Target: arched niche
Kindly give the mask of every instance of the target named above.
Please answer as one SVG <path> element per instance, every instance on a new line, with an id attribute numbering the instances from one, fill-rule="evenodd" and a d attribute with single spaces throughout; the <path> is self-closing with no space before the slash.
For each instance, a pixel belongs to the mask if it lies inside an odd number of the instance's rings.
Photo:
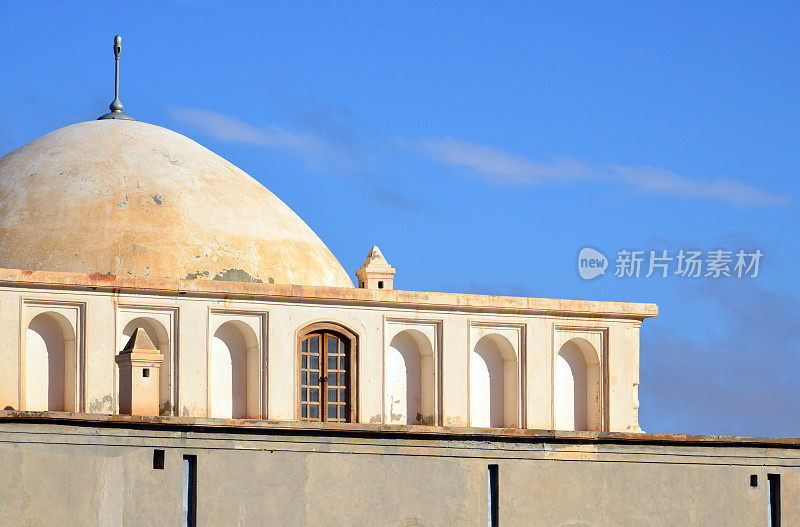
<path id="1" fill-rule="evenodd" d="M 386 422 L 393 424 L 435 424 L 435 358 L 432 344 L 426 334 L 414 329 L 407 329 L 399 332 L 393 337 L 386 352 L 384 373 L 385 401 Z"/>
<path id="2" fill-rule="evenodd" d="M 581 431 L 602 429 L 601 407 L 602 403 L 602 384 L 600 363 L 598 352 L 591 343 L 582 338 L 573 338 L 562 345 L 556 357 L 554 368 L 554 427 L 558 430 Z"/>
<path id="3" fill-rule="evenodd" d="M 489 334 L 481 338 L 475 345 L 470 354 L 469 390 L 470 402 L 470 427 L 509 427 L 518 426 L 518 382 L 517 378 L 518 360 L 513 346 L 506 337 L 498 334 Z"/>
<path id="4" fill-rule="evenodd" d="M 260 388 L 261 370 L 258 338 L 250 326 L 241 321 L 231 320 L 221 324 L 214 332 L 209 353 L 209 401 L 208 416 L 218 418 L 261 418 Z"/>
<path id="5" fill-rule="evenodd" d="M 78 411 L 77 406 L 79 388 L 78 383 L 78 362 L 75 330 L 70 322 L 64 315 L 54 312 L 43 312 L 33 317 L 26 328 L 25 341 L 25 410 Z"/>
<path id="6" fill-rule="evenodd" d="M 167 328 L 159 321 L 150 317 L 142 316 L 129 321 L 122 330 L 120 348 L 126 344 L 137 327 L 143 328 L 150 340 L 158 349 L 164 358 L 159 369 L 159 415 L 170 415 L 171 411 L 172 369 L 172 363 L 173 353 Z"/>

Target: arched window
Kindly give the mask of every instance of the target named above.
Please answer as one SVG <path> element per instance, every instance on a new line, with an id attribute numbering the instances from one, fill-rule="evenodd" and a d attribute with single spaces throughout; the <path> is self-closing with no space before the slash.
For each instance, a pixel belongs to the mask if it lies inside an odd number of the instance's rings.
<path id="1" fill-rule="evenodd" d="M 596 351 L 590 343 L 583 339 L 575 338 L 565 343 L 561 348 L 556 358 L 554 377 L 554 424 L 556 430 L 601 430 L 600 404 L 601 392 L 600 366 Z"/>
<path id="2" fill-rule="evenodd" d="M 219 326 L 212 339 L 209 360 L 209 416 L 219 418 L 260 418 L 260 370 L 258 341 L 252 329 L 246 324 L 236 321 L 228 321 Z"/>
<path id="3" fill-rule="evenodd" d="M 26 331 L 25 348 L 25 410 L 76 411 L 78 383 L 77 358 L 75 334 L 69 321 L 62 315 L 52 312 L 38 314 L 32 319 Z"/>
<path id="4" fill-rule="evenodd" d="M 433 348 L 427 336 L 416 330 L 404 330 L 395 335 L 390 344 L 385 357 L 385 384 L 386 395 L 385 406 L 386 422 L 394 424 L 434 424 L 435 384 Z"/>
<path id="5" fill-rule="evenodd" d="M 356 340 L 355 335 L 343 328 L 331 325 L 315 324 L 301 332 L 298 357 L 299 419 L 306 421 L 347 422 L 355 422 L 356 350 Z"/>
<path id="6" fill-rule="evenodd" d="M 170 415 L 171 408 L 172 368 L 172 352 L 170 344 L 169 333 L 162 323 L 150 317 L 137 317 L 129 322 L 124 328 L 122 332 L 121 345 L 125 345 L 133 334 L 137 328 L 142 328 L 146 333 L 151 342 L 155 345 L 163 356 L 163 361 L 160 366 L 159 371 L 159 415 Z"/>
<path id="7" fill-rule="evenodd" d="M 487 335 L 480 339 L 476 344 L 470 355 L 470 425 L 474 427 L 508 427 L 517 425 L 518 391 L 516 355 L 510 342 L 500 335 Z"/>

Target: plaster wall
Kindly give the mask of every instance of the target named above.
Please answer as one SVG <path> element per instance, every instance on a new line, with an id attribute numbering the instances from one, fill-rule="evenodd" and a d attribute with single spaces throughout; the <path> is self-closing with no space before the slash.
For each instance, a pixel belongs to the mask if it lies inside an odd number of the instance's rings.
<path id="1" fill-rule="evenodd" d="M 504 363 L 502 355 L 496 344 L 489 339 L 482 339 L 472 350 L 470 356 L 470 425 L 477 427 L 504 427 L 506 423 L 504 412 L 506 400 L 514 397 L 513 390 L 506 398 Z"/>
<path id="2" fill-rule="evenodd" d="M 498 464 L 500 522 L 504 525 L 579 525 L 583 526 L 700 525 L 750 526 L 767 524 L 767 474 L 780 474 L 783 525 L 800 525 L 800 443 L 708 438 L 690 440 L 676 436 L 564 434 L 482 434 L 471 428 L 429 435 L 422 427 L 396 427 L 392 430 L 372 425 L 319 428 L 270 424 L 244 427 L 215 425 L 216 420 L 163 419 L 114 421 L 25 417 L 0 417 L 0 462 L 5 480 L 0 489 L 0 525 L 65 525 L 134 526 L 179 524 L 182 512 L 182 455 L 197 455 L 197 525 L 487 525 L 487 466 Z M 153 469 L 153 450 L 165 449 L 164 470 Z M 750 487 L 751 473 L 758 477 L 758 487 Z"/>
<path id="3" fill-rule="evenodd" d="M 638 335 L 642 319 L 655 313 L 643 308 L 640 315 L 626 304 L 609 304 L 590 309 L 575 301 L 541 301 L 542 309 L 509 309 L 523 299 L 393 291 L 313 288 L 189 281 L 208 284 L 208 291 L 180 291 L 182 281 L 172 290 L 150 291 L 158 282 L 139 279 L 131 286 L 113 288 L 91 285 L 93 276 L 38 272 L 50 281 L 27 285 L 23 280 L 0 280 L 0 408 L 33 409 L 24 399 L 26 379 L 45 380 L 48 374 L 33 361 L 26 364 L 24 351 L 31 320 L 40 313 L 58 313 L 74 357 L 69 371 L 74 379 L 68 410 L 113 414 L 119 411 L 119 371 L 114 359 L 135 326 L 141 324 L 164 357 L 159 377 L 160 414 L 191 417 L 228 416 L 280 420 L 297 420 L 296 351 L 298 334 L 311 323 L 326 322 L 342 325 L 357 336 L 357 421 L 361 423 L 421 423 L 450 426 L 489 425 L 522 428 L 554 428 L 555 359 L 563 344 L 574 337 L 587 341 L 597 354 L 596 419 L 586 426 L 594 430 L 638 431 L 634 383 L 638 383 Z M 476 377 L 477 358 L 491 348 L 499 363 Z M 492 409 L 497 416 L 490 421 L 470 417 Z M 245 295 L 235 291 L 242 285 L 255 290 Z M 214 383 L 223 376 L 228 384 L 219 389 Z M 392 400 L 405 408 L 399 412 L 393 410 Z M 410 387 L 411 397 L 396 393 Z M 493 393 L 488 383 L 491 377 L 497 388 Z M 66 279 L 84 284 L 64 285 Z"/>
<path id="4" fill-rule="evenodd" d="M 25 359 L 26 365 L 25 392 L 26 406 L 33 410 L 49 410 L 64 411 L 65 341 L 60 327 L 54 320 L 43 313 L 31 321 L 26 331 L 25 340 Z"/>
<path id="5" fill-rule="evenodd" d="M 385 380 L 386 402 L 385 414 L 389 422 L 395 424 L 422 424 L 422 381 L 423 377 L 422 366 L 423 359 L 416 341 L 409 333 L 404 332 L 399 334 L 392 340 L 385 357 Z M 424 378 L 429 379 L 430 372 Z"/>

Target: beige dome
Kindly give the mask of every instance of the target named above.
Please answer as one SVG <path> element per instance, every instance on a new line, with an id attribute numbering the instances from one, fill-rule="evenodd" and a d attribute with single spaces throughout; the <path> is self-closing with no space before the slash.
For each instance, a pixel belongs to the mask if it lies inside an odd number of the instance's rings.
<path id="1" fill-rule="evenodd" d="M 350 278 L 322 241 L 288 206 L 242 170 L 188 138 L 164 128 L 135 121 L 105 120 L 75 124 L 53 131 L 0 159 L 0 267 L 146 277 L 197 278 L 341 287 L 353 287 Z"/>

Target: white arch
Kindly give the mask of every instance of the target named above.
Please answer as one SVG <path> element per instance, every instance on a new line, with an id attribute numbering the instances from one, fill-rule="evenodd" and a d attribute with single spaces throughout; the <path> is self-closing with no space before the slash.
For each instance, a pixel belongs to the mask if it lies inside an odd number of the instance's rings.
<path id="1" fill-rule="evenodd" d="M 172 348 L 167 328 L 159 321 L 151 317 L 143 316 L 135 318 L 127 323 L 123 330 L 120 346 L 124 346 L 128 341 L 137 327 L 141 327 L 153 343 L 164 357 L 159 369 L 159 415 L 169 415 L 171 410 L 172 370 Z"/>
<path id="2" fill-rule="evenodd" d="M 385 413 L 387 422 L 394 424 L 434 424 L 435 406 L 435 368 L 433 347 L 428 337 L 418 330 L 406 329 L 396 334 L 387 349 L 385 359 Z"/>
<path id="3" fill-rule="evenodd" d="M 226 418 L 260 418 L 260 380 L 261 376 L 260 357 L 257 338 L 251 327 L 240 321 L 233 320 L 221 324 L 214 333 L 209 354 L 209 417 Z"/>
<path id="4" fill-rule="evenodd" d="M 470 380 L 469 384 L 470 400 L 470 425 L 476 427 L 506 427 L 517 426 L 518 400 L 518 383 L 517 378 L 518 362 L 513 346 L 504 336 L 497 334 L 490 334 L 483 337 L 477 342 L 470 355 Z"/>
<path id="5" fill-rule="evenodd" d="M 602 422 L 601 417 L 601 385 L 600 364 L 598 354 L 593 345 L 583 338 L 573 338 L 562 345 L 556 358 L 554 376 L 554 427 L 558 430 L 600 430 Z"/>
<path id="6" fill-rule="evenodd" d="M 77 411 L 78 370 L 75 332 L 69 320 L 61 314 L 54 312 L 47 312 L 36 315 L 30 322 L 26 330 L 25 349 L 25 410 L 73 411 Z"/>

